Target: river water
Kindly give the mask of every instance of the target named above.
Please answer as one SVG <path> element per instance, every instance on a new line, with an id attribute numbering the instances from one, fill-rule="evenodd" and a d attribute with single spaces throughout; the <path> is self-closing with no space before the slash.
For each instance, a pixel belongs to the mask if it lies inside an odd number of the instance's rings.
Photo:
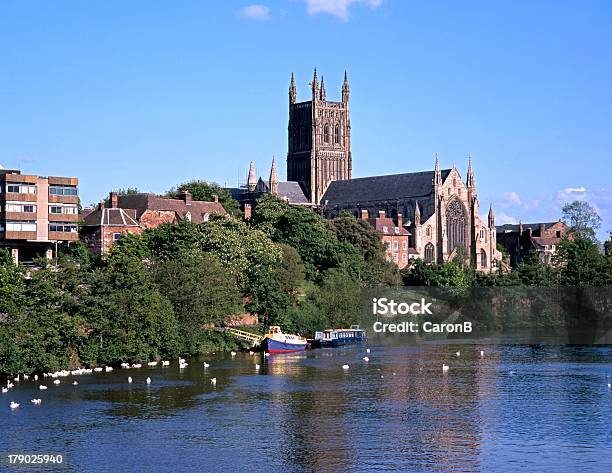
<path id="1" fill-rule="evenodd" d="M 514 471 L 597 472 L 612 471 L 612 383 L 612 347 L 515 343 L 511 338 L 486 340 L 444 341 L 410 344 L 401 340 L 370 340 L 369 362 L 364 361 L 365 347 L 314 350 L 297 354 L 271 356 L 264 360 L 259 354 L 238 353 L 234 358 L 225 353 L 189 360 L 189 366 L 180 371 L 175 359 L 168 368 L 116 369 L 112 372 L 63 378 L 59 387 L 46 378 L 47 391 L 40 391 L 32 380 L 21 382 L 0 398 L 0 471 L 19 471 L 7 464 L 7 453 L 63 454 L 63 465 L 18 470 L 25 471 L 121 472 L 233 472 L 254 471 L 305 472 L 380 471 L 493 472 Z M 9 409 L 10 400 L 21 403 L 17 409 Z M 42 398 L 40 406 L 29 403 L 31 398 Z M 448 373 L 442 372 L 442 363 L 449 365 Z M 206 360 L 211 366 L 205 370 L 201 361 Z"/>

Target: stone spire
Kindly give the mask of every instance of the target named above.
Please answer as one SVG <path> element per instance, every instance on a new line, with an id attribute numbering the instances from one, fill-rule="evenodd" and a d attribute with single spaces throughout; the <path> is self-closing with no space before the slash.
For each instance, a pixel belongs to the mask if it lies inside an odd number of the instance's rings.
<path id="1" fill-rule="evenodd" d="M 311 83 L 311 87 L 313 100 L 317 98 L 319 87 L 316 68 L 314 70 L 313 79 Z"/>
<path id="2" fill-rule="evenodd" d="M 269 186 L 270 192 L 274 194 L 278 194 L 279 180 L 276 165 L 274 155 L 273 157 L 272 164 L 270 174 L 269 182 Z"/>
<path id="3" fill-rule="evenodd" d="M 414 219 L 414 224 L 415 226 L 420 225 L 421 214 L 420 211 L 418 203 L 418 200 L 415 204 Z"/>
<path id="4" fill-rule="evenodd" d="M 434 184 L 437 188 L 437 186 L 441 186 L 442 182 L 442 180 L 440 166 L 438 153 L 436 153 L 435 158 L 435 167 Z"/>
<path id="5" fill-rule="evenodd" d="M 466 185 L 469 188 L 474 188 L 475 186 L 475 182 L 473 170 L 472 165 L 472 159 L 470 154 L 469 158 L 467 174 Z"/>
<path id="6" fill-rule="evenodd" d="M 320 100 L 324 101 L 325 99 L 326 101 L 326 92 L 324 84 L 324 79 L 322 75 L 320 86 Z"/>
<path id="7" fill-rule="evenodd" d="M 253 161 L 251 161 L 250 164 L 247 182 L 247 184 L 249 192 L 253 192 L 255 189 L 257 182 L 254 165 Z"/>
<path id="8" fill-rule="evenodd" d="M 349 100 L 350 90 L 349 86 L 347 73 L 345 69 L 344 78 L 344 80 L 342 88 L 342 102 L 347 103 Z"/>
<path id="9" fill-rule="evenodd" d="M 290 104 L 295 104 L 297 100 L 296 85 L 295 87 L 294 75 L 292 71 L 289 92 L 289 98 Z"/>
<path id="10" fill-rule="evenodd" d="M 495 219 L 493 209 L 491 203 L 490 208 L 488 214 L 488 222 L 489 228 L 493 228 L 495 225 Z"/>

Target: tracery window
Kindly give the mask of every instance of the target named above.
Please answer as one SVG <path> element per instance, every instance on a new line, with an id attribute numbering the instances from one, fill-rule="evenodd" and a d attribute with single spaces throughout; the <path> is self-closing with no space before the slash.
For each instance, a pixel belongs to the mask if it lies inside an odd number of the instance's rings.
<path id="1" fill-rule="evenodd" d="M 447 250 L 449 254 L 459 245 L 466 247 L 466 216 L 462 205 L 457 200 L 453 200 L 448 204 L 446 211 L 446 231 L 448 246 Z"/>
<path id="2" fill-rule="evenodd" d="M 329 143 L 329 125 L 326 124 L 324 127 L 324 141 L 325 143 Z"/>
<path id="3" fill-rule="evenodd" d="M 428 263 L 433 263 L 434 261 L 434 248 L 433 244 L 429 243 L 425 246 L 424 254 L 425 262 Z"/>
<path id="4" fill-rule="evenodd" d="M 335 144 L 339 144 L 340 140 L 340 135 L 339 126 L 340 125 L 336 124 L 334 130 L 334 142 Z"/>
<path id="5" fill-rule="evenodd" d="M 483 248 L 481 251 L 481 267 L 483 268 L 487 268 L 488 263 L 487 258 L 487 254 L 485 250 Z"/>

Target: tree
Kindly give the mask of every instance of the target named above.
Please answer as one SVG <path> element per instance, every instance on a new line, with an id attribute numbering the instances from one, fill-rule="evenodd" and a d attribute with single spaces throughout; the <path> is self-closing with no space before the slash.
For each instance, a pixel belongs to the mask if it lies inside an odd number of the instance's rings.
<path id="1" fill-rule="evenodd" d="M 293 247 L 285 244 L 278 244 L 282 252 L 282 261 L 278 268 L 278 274 L 280 283 L 283 291 L 290 295 L 295 295 L 302 285 L 305 278 L 304 266 L 298 253 Z"/>
<path id="2" fill-rule="evenodd" d="M 385 261 L 384 248 L 380 236 L 376 231 L 374 227 L 365 220 L 354 218 L 351 214 L 344 212 L 338 218 L 328 221 L 328 225 L 340 242 L 348 242 L 356 248 L 366 261 L 375 261 L 379 263 Z"/>
<path id="3" fill-rule="evenodd" d="M 600 228 L 602 220 L 593 206 L 587 202 L 577 200 L 573 202 L 565 204 L 562 210 L 563 214 L 563 220 L 570 226 L 573 233 L 588 238 L 593 241 L 597 241 L 596 236 L 596 231 Z"/>
<path id="4" fill-rule="evenodd" d="M 598 246 L 590 238 L 579 233 L 577 233 L 572 240 L 568 239 L 563 240 L 558 246 L 554 262 L 559 274 L 559 284 L 563 286 L 573 286 L 577 287 L 586 286 L 603 286 L 612 285 L 612 261 L 607 257 L 599 253 Z"/>
<path id="5" fill-rule="evenodd" d="M 177 199 L 181 197 L 181 192 L 188 191 L 192 194 L 192 199 L 198 201 L 212 201 L 215 195 L 218 197 L 219 201 L 227 212 L 234 217 L 241 217 L 242 215 L 239 204 L 230 194 L 227 189 L 214 182 L 208 182 L 200 180 L 193 180 L 181 184 L 177 187 L 173 188 L 166 192 L 166 197 Z"/>

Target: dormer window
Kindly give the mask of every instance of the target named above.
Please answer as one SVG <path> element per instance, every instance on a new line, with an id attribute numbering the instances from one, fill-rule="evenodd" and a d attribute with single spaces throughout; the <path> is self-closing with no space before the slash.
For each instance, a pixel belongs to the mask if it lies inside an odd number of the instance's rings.
<path id="1" fill-rule="evenodd" d="M 383 226 L 383 233 L 386 233 L 384 234 L 388 233 L 388 228 L 387 226 Z"/>

